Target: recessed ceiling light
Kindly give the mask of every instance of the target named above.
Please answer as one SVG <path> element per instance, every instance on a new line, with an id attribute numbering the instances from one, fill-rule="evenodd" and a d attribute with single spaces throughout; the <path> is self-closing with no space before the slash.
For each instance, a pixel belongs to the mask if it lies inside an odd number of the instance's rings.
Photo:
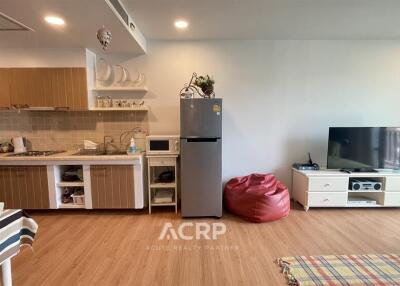
<path id="1" fill-rule="evenodd" d="M 65 24 L 65 22 L 62 18 L 55 16 L 47 16 L 44 18 L 47 23 L 54 25 L 56 25 L 60 26 Z"/>
<path id="2" fill-rule="evenodd" d="M 175 27 L 179 29 L 186 29 L 188 26 L 189 25 L 187 21 L 185 20 L 176 20 L 174 23 Z"/>

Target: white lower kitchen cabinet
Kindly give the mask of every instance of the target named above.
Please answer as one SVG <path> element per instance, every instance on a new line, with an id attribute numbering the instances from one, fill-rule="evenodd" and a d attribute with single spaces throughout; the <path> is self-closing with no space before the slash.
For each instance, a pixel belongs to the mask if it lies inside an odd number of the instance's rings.
<path id="1" fill-rule="evenodd" d="M 115 165 L 109 162 L 111 164 L 93 165 L 82 165 L 83 175 L 83 181 L 69 182 L 63 182 L 61 178 L 62 171 L 67 165 L 52 165 L 47 167 L 48 169 L 50 201 L 50 208 L 54 209 L 67 208 L 98 209 L 141 209 L 145 207 L 147 197 L 144 192 L 143 166 L 140 164 L 121 164 Z M 79 202 L 64 203 L 61 199 L 66 188 L 82 188 L 84 193 L 84 198 Z"/>
<path id="2" fill-rule="evenodd" d="M 88 156 L 84 158 L 77 156 L 66 156 L 60 155 L 60 157 L 36 158 L 29 158 L 22 160 L 6 157 L 0 158 L 0 201 L 5 202 L 5 208 L 40 209 L 142 209 L 147 206 L 147 187 L 144 177 L 144 166 L 145 162 L 142 155 L 101 156 Z M 63 174 L 71 168 L 78 170 L 79 175 L 76 179 L 66 178 Z"/>

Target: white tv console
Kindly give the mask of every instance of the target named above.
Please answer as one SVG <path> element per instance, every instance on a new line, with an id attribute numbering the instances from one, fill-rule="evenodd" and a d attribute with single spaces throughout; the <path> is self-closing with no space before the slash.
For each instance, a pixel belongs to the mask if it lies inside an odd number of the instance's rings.
<path id="1" fill-rule="evenodd" d="M 384 170 L 379 170 L 378 172 L 364 173 L 345 173 L 335 170 L 302 171 L 292 168 L 293 176 L 292 195 L 294 200 L 300 203 L 307 212 L 310 207 L 400 207 L 400 171 Z M 382 190 L 376 191 L 354 191 L 349 189 L 349 182 L 350 178 L 369 178 L 377 180 L 382 183 Z M 354 200 L 361 196 L 376 201 L 376 204 L 354 202 Z"/>

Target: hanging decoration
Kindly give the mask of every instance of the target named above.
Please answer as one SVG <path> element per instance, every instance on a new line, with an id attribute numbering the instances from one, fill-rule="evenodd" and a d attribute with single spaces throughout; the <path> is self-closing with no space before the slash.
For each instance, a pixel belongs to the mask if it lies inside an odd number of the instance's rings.
<path id="1" fill-rule="evenodd" d="M 103 26 L 97 32 L 97 38 L 99 41 L 103 49 L 105 52 L 111 42 L 112 38 L 112 34 L 111 31 Z"/>

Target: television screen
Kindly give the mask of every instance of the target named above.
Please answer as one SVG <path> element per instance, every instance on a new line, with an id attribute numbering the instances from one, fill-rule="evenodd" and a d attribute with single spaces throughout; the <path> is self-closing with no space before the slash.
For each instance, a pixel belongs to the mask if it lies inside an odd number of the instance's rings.
<path id="1" fill-rule="evenodd" d="M 352 170 L 361 169 L 399 169 L 400 165 L 400 128 L 366 127 L 331 127 L 329 130 L 329 136 L 327 166 L 328 169 L 348 169 Z"/>

